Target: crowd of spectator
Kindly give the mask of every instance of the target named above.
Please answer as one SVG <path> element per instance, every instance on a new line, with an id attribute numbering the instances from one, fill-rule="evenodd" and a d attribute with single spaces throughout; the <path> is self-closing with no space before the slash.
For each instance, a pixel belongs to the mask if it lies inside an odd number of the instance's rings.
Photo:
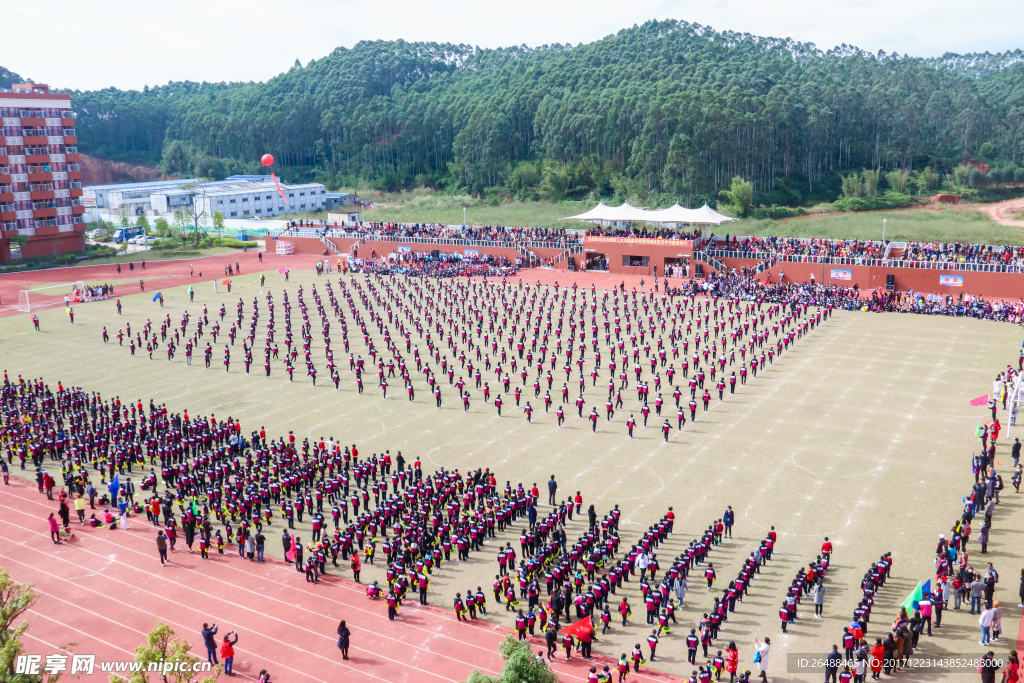
<path id="1" fill-rule="evenodd" d="M 864 240 L 836 240 L 817 238 L 800 238 L 773 236 L 753 236 L 740 238 L 726 234 L 724 239 L 715 239 L 707 246 L 711 249 L 749 254 L 753 257 L 764 256 L 805 256 L 835 258 L 881 258 L 886 254 L 887 242 Z"/>
<path id="2" fill-rule="evenodd" d="M 952 242 L 912 242 L 907 244 L 898 258 L 905 261 L 965 263 L 1024 266 L 1024 247 L 1017 245 L 990 245 Z"/>
<path id="3" fill-rule="evenodd" d="M 727 235 L 723 238 L 713 239 L 705 248 L 713 253 L 720 252 L 732 255 L 744 255 L 754 258 L 801 256 L 820 258 L 850 258 L 883 259 L 907 262 L 992 265 L 1024 267 L 1024 246 L 1012 245 L 991 245 L 951 242 L 907 242 L 903 248 L 889 249 L 889 242 L 862 240 L 840 240 L 770 236 L 739 237 Z"/>
<path id="4" fill-rule="evenodd" d="M 401 274 L 430 277 L 472 277 L 511 276 L 518 273 L 519 265 L 503 257 L 488 255 L 469 255 L 457 253 L 439 253 L 436 257 L 430 252 L 391 252 L 386 259 L 373 259 L 357 258 L 349 260 L 349 268 L 354 272 L 385 274 Z"/>
<path id="5" fill-rule="evenodd" d="M 839 309 L 966 317 L 1019 324 L 1024 323 L 1024 299 L 1015 302 L 990 300 L 965 293 L 955 296 L 917 293 L 911 290 L 889 292 L 874 290 L 870 293 L 861 291 L 858 286 L 846 287 L 831 284 L 809 283 L 778 283 L 748 275 L 733 273 L 725 276 L 715 275 L 703 281 L 694 280 L 669 293 L 693 295 L 698 292 L 783 303 L 828 306 Z"/>
<path id="6" fill-rule="evenodd" d="M 739 236 L 727 234 L 723 237 L 711 236 L 703 245 L 703 250 L 757 258 L 802 256 L 817 258 L 863 258 L 936 263 L 983 264 L 1024 267 L 1024 245 L 992 245 L 952 242 L 907 242 L 904 248 L 889 249 L 890 243 L 885 241 L 787 237 L 779 236 Z M 326 236 L 354 236 L 387 240 L 416 238 L 521 243 L 544 243 L 559 247 L 568 247 L 583 242 L 580 234 L 561 228 L 514 227 L 425 223 L 368 222 L 330 227 L 326 220 L 289 222 L 291 229 L 311 228 Z M 700 229 L 659 229 L 644 227 L 596 228 L 585 231 L 587 236 L 658 239 L 700 240 Z"/>
<path id="7" fill-rule="evenodd" d="M 453 225 L 421 223 L 368 222 L 329 226 L 323 221 L 310 222 L 294 221 L 288 225 L 292 229 L 313 228 L 320 235 L 330 237 L 355 237 L 385 241 L 400 241 L 412 239 L 484 241 L 507 243 L 542 243 L 547 246 L 564 248 L 580 243 L 582 238 L 576 233 L 560 228 L 512 227 L 501 226 Z"/>
<path id="8" fill-rule="evenodd" d="M 697 240 L 701 235 L 701 231 L 698 227 L 687 230 L 663 228 L 656 229 L 644 227 L 630 227 L 628 228 L 595 228 L 586 231 L 586 235 L 591 236 L 628 238 L 663 239 L 688 240 Z"/>

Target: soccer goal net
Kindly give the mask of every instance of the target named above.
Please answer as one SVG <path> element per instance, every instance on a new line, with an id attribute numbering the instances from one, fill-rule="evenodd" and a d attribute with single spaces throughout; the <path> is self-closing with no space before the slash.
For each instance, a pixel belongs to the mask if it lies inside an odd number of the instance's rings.
<path id="1" fill-rule="evenodd" d="M 30 312 L 36 309 L 65 304 L 65 295 L 69 304 L 84 300 L 85 284 L 82 280 L 77 282 L 43 286 L 20 290 L 17 310 L 21 312 Z"/>

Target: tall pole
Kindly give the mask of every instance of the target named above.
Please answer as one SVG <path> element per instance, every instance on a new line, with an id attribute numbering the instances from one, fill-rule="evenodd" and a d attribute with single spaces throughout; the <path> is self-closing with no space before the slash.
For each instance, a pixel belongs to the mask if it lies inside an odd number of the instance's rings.
<path id="1" fill-rule="evenodd" d="M 885 238 L 886 224 L 887 219 L 883 218 L 883 232 L 882 239 L 883 243 L 885 242 Z"/>
<path id="2" fill-rule="evenodd" d="M 464 227 L 466 223 L 466 206 L 463 207 L 464 217 Z"/>

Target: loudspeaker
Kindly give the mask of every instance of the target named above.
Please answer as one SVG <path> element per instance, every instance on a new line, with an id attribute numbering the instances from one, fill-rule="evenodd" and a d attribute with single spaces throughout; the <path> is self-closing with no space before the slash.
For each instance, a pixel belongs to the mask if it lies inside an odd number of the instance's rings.
<path id="1" fill-rule="evenodd" d="M 576 261 L 574 256 L 568 256 L 568 267 L 569 271 L 574 272 L 576 271 Z"/>
<path id="2" fill-rule="evenodd" d="M 703 264 L 698 262 L 695 266 L 695 278 L 703 278 Z"/>
<path id="3" fill-rule="evenodd" d="M 888 274 L 886 277 L 886 291 L 895 291 L 895 276 L 892 274 Z"/>
<path id="4" fill-rule="evenodd" d="M 433 259 L 434 258 L 435 259 L 439 258 L 440 253 L 438 249 L 434 249 L 431 253 Z"/>

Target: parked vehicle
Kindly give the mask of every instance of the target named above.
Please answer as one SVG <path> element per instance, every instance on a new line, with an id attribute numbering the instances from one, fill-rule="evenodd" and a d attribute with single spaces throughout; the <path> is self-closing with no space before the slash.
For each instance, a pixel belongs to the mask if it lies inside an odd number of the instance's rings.
<path id="1" fill-rule="evenodd" d="M 114 231 L 113 242 L 119 243 L 127 241 L 144 234 L 144 228 L 136 226 L 135 227 L 119 228 Z"/>

